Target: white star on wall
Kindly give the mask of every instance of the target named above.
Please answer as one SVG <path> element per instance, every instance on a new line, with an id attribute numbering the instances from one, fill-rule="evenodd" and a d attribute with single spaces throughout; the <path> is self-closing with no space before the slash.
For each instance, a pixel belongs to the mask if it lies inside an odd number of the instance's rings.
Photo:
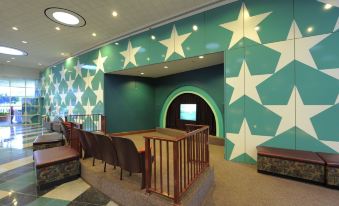
<path id="1" fill-rule="evenodd" d="M 59 81 L 66 80 L 65 78 L 66 70 L 64 66 L 63 66 L 60 72 L 61 80 Z"/>
<path id="2" fill-rule="evenodd" d="M 51 73 L 49 75 L 50 82 L 53 83 L 54 81 L 53 77 L 54 79 L 54 74 L 52 70 L 50 71 Z"/>
<path id="3" fill-rule="evenodd" d="M 66 104 L 66 99 L 67 93 L 60 93 L 61 101 L 60 105 L 61 104 L 63 103 Z"/>
<path id="4" fill-rule="evenodd" d="M 80 87 L 79 89 L 79 85 L 76 93 L 75 91 L 76 100 L 76 104 L 75 102 L 76 105 L 79 101 L 80 104 L 82 104 L 82 98 L 81 100 L 83 93 L 82 91 L 81 93 Z"/>
<path id="5" fill-rule="evenodd" d="M 88 99 L 87 103 L 88 104 L 83 106 L 85 110 L 85 114 L 88 115 L 92 114 L 92 112 L 93 108 L 95 107 L 90 105 L 90 101 Z"/>
<path id="6" fill-rule="evenodd" d="M 323 143 L 332 149 L 339 153 L 339 142 L 335 141 L 322 141 L 321 139 L 322 144 Z"/>
<path id="7" fill-rule="evenodd" d="M 339 16 L 336 23 L 336 24 L 334 28 L 333 32 L 337 31 L 339 28 Z"/>
<path id="8" fill-rule="evenodd" d="M 133 48 L 130 41 L 128 41 L 128 43 L 127 50 L 126 50 L 122 52 L 120 52 L 122 56 L 124 56 L 125 60 L 124 62 L 124 67 L 123 65 L 124 69 L 128 64 L 130 62 L 134 65 L 136 66 L 137 65 L 136 63 L 135 56 L 138 51 L 141 47 L 139 47 Z"/>
<path id="9" fill-rule="evenodd" d="M 94 92 L 96 96 L 96 100 L 97 104 L 101 101 L 103 104 L 103 91 L 101 85 L 101 83 L 99 83 L 98 90 L 95 90 Z"/>
<path id="10" fill-rule="evenodd" d="M 56 103 L 55 107 L 57 115 L 58 114 L 60 114 L 60 106 Z"/>
<path id="11" fill-rule="evenodd" d="M 54 84 L 55 91 L 54 92 L 55 94 L 59 93 L 59 89 L 60 83 L 58 82 Z"/>
<path id="12" fill-rule="evenodd" d="M 275 74 L 277 72 L 293 61 L 294 61 L 294 40 L 285 40 L 287 41 L 283 41 L 271 43 L 264 45 L 280 53 L 280 57 L 275 70 Z"/>
<path id="13" fill-rule="evenodd" d="M 81 65 L 79 59 L 77 62 L 77 65 L 75 66 L 74 67 L 76 74 L 75 73 L 75 78 L 78 76 L 82 77 L 81 69 L 83 69 L 81 67 L 83 66 Z"/>
<path id="14" fill-rule="evenodd" d="M 66 90 L 71 91 L 72 91 L 74 80 L 71 79 L 71 76 L 69 76 L 69 80 L 67 81 L 66 81 L 68 89 Z"/>
<path id="15" fill-rule="evenodd" d="M 272 13 L 270 12 L 269 12 L 261 14 L 254 16 L 250 16 L 247 8 L 245 4 L 243 3 L 238 16 L 238 19 L 234 21 L 225 23 L 220 25 L 220 26 L 233 32 L 231 41 L 229 46 L 228 49 L 232 48 L 236 43 L 244 37 L 245 37 L 259 43 L 261 43 L 261 41 L 257 32 L 258 25 L 266 18 Z"/>
<path id="16" fill-rule="evenodd" d="M 245 153 L 255 160 L 257 159 L 256 147 L 269 140 L 272 138 L 271 136 L 253 135 L 250 130 L 247 122 L 245 117 L 243 121 L 242 125 L 238 134 L 232 133 L 226 133 L 227 137 L 234 145 L 234 147 L 231 154 L 230 159 L 231 160 Z"/>
<path id="17" fill-rule="evenodd" d="M 100 71 L 100 69 L 103 73 L 104 71 L 104 62 L 106 61 L 107 57 L 108 56 L 103 57 L 102 58 L 101 53 L 99 49 L 99 54 L 97 59 L 93 61 L 96 65 L 96 72 Z"/>
<path id="18" fill-rule="evenodd" d="M 49 96 L 50 100 L 51 105 L 52 104 L 54 100 L 54 94 L 51 93 Z"/>
<path id="19" fill-rule="evenodd" d="M 83 79 L 85 83 L 84 91 L 85 90 L 88 88 L 92 89 L 92 82 L 94 78 L 94 76 L 91 76 L 89 70 L 87 70 L 87 76 L 83 78 Z"/>
<path id="20" fill-rule="evenodd" d="M 172 54 L 176 53 L 183 57 L 185 57 L 185 55 L 182 46 L 183 42 L 191 35 L 191 32 L 186 34 L 178 35 L 175 25 L 173 25 L 173 26 L 170 38 L 164 40 L 158 41 L 162 44 L 167 47 L 167 53 L 166 51 L 165 62 Z"/>
<path id="21" fill-rule="evenodd" d="M 71 100 L 69 103 L 69 106 L 67 106 L 68 111 L 68 115 L 72 115 L 74 106 L 72 106 Z"/>
<path id="22" fill-rule="evenodd" d="M 276 136 L 295 126 L 317 139 L 319 139 L 312 124 L 311 119 L 313 117 L 332 106 L 333 105 L 305 105 L 302 100 L 298 90 L 296 87 L 294 87 L 291 94 L 289 101 L 287 105 L 265 105 L 267 108 L 276 113 L 282 118 L 277 131 Z"/>
<path id="23" fill-rule="evenodd" d="M 339 68 L 334 68 L 336 69 L 329 69 L 319 70 L 322 72 L 330 76 L 339 80 Z"/>
<path id="24" fill-rule="evenodd" d="M 239 76 L 235 77 L 226 77 L 226 83 L 228 84 L 234 88 L 231 99 L 229 104 L 231 104 L 237 100 L 241 97 L 245 95 L 251 98 L 257 102 L 261 104 L 261 101 L 258 93 L 256 87 L 262 82 L 268 78 L 272 74 L 256 75 L 251 75 L 245 60 L 244 60 L 239 73 Z M 244 81 L 246 82 L 246 86 L 245 88 Z"/>
<path id="25" fill-rule="evenodd" d="M 47 105 L 43 106 L 45 107 L 45 111 L 47 115 L 49 112 L 50 105 L 45 104 Z"/>

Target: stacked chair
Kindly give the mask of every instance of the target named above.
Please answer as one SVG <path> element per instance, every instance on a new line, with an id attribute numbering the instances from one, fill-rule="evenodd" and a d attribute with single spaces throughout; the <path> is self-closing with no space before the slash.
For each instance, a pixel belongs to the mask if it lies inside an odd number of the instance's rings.
<path id="1" fill-rule="evenodd" d="M 85 157 L 83 158 L 89 157 L 93 158 L 92 166 L 95 166 L 95 160 L 101 160 L 104 164 L 104 172 L 106 172 L 106 164 L 114 165 L 114 170 L 118 165 L 121 169 L 120 174 L 120 180 L 122 180 L 122 176 L 123 170 L 129 171 L 130 176 L 134 173 L 142 173 L 141 189 L 145 188 L 145 150 L 138 151 L 135 145 L 132 140 L 126 138 L 113 136 L 109 137 L 104 135 L 85 131 L 78 129 L 74 130 L 79 133 L 80 142 L 85 153 Z"/>

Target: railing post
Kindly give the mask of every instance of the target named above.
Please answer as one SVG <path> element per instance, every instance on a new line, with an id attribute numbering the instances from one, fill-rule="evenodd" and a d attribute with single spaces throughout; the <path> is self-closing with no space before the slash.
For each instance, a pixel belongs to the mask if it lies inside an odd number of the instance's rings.
<path id="1" fill-rule="evenodd" d="M 106 117 L 103 115 L 101 115 L 101 133 L 102 131 L 105 135 L 106 133 Z"/>
<path id="2" fill-rule="evenodd" d="M 152 162 L 151 158 L 150 143 L 150 139 L 146 138 L 145 139 L 145 182 L 146 192 L 148 193 L 150 192 L 151 176 L 151 164 Z"/>
<path id="3" fill-rule="evenodd" d="M 178 147 L 178 142 L 176 141 L 174 142 L 173 143 L 173 154 L 174 178 L 174 202 L 175 204 L 179 203 L 179 164 Z"/>

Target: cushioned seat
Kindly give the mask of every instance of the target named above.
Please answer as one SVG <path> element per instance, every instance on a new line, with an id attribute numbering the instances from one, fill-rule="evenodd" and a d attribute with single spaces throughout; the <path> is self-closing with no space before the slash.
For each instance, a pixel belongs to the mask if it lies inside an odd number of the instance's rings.
<path id="1" fill-rule="evenodd" d="M 325 162 L 315 153 L 307 151 L 295 150 L 283 149 L 279 148 L 275 148 L 260 146 L 258 146 L 257 149 L 258 155 L 281 158 L 294 161 L 305 162 L 317 164 L 325 165 Z"/>
<path id="2" fill-rule="evenodd" d="M 80 170 L 79 153 L 75 150 L 70 147 L 66 146 L 60 146 L 62 147 L 57 147 L 41 150 L 34 151 L 33 155 L 34 157 L 35 168 L 37 181 L 37 185 L 39 189 L 48 187 L 56 185 L 78 178 L 80 175 Z"/>
<path id="3" fill-rule="evenodd" d="M 56 133 L 53 133 L 49 134 L 40 135 L 34 140 L 33 145 L 33 151 L 45 149 L 54 147 L 63 146 L 64 144 L 64 140 L 62 136 L 62 134 Z"/>
<path id="4" fill-rule="evenodd" d="M 326 163 L 326 183 L 328 186 L 335 187 L 339 188 L 339 154 L 320 153 L 317 153 L 321 159 L 322 158 Z"/>
<path id="5" fill-rule="evenodd" d="M 325 162 L 315 153 L 307 151 L 302 151 L 285 149 L 266 147 L 262 146 L 258 146 L 257 149 L 258 155 L 257 168 L 258 172 L 266 173 L 294 178 L 322 184 L 325 183 Z"/>

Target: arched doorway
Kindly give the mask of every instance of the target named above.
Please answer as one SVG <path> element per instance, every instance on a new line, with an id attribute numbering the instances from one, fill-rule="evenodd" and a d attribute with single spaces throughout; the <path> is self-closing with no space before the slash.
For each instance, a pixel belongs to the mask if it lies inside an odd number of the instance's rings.
<path id="1" fill-rule="evenodd" d="M 166 128 L 172 128 L 176 129 L 185 130 L 185 124 L 209 125 L 210 129 L 209 130 L 211 135 L 216 135 L 216 123 L 214 115 L 212 110 L 204 99 L 199 96 L 195 94 L 189 93 L 183 93 L 175 98 L 171 103 L 167 110 L 166 121 Z M 193 107 L 196 111 L 193 117 L 185 118 L 181 110 L 184 105 L 189 105 Z"/>
<path id="2" fill-rule="evenodd" d="M 166 127 L 166 123 L 167 111 L 170 105 L 175 98 L 180 95 L 185 93 L 189 93 L 197 95 L 203 99 L 209 106 L 214 114 L 216 126 L 216 136 L 220 137 L 224 137 L 224 132 L 223 117 L 221 112 L 219 108 L 211 96 L 203 90 L 197 87 L 191 86 L 184 86 L 175 90 L 168 96 L 163 105 L 160 115 L 160 127 L 164 128 Z"/>

